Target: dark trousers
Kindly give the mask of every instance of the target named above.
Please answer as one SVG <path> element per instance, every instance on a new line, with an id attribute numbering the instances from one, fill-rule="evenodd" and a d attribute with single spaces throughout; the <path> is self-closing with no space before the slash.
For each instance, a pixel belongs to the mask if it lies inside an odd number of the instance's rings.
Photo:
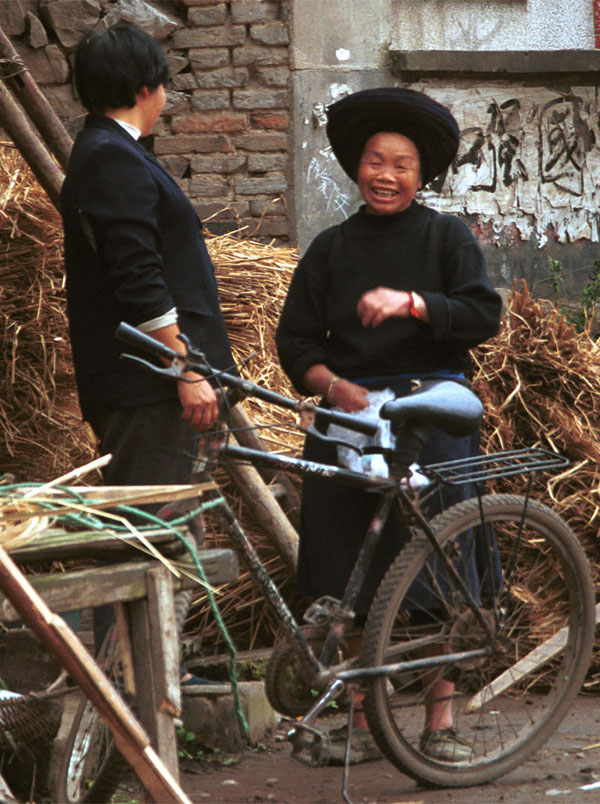
<path id="1" fill-rule="evenodd" d="M 115 411 L 89 421 L 98 439 L 100 453 L 104 455 L 111 454 L 112 458 L 102 471 L 104 484 L 112 486 L 181 484 L 189 482 L 197 447 L 197 434 L 181 419 L 181 407 L 177 399 L 168 402 Z M 102 606 L 94 609 L 94 644 L 97 653 L 113 620 L 112 606 Z M 144 506 L 144 510 L 154 514 L 160 507 L 161 503 Z"/>

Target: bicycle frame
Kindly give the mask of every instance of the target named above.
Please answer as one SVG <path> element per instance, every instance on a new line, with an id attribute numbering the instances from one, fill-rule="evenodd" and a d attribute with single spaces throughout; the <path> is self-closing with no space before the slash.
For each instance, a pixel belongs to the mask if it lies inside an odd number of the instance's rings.
<path id="1" fill-rule="evenodd" d="M 360 590 L 377 544 L 395 501 L 413 524 L 424 533 L 433 550 L 465 597 L 470 609 L 488 636 L 493 635 L 490 626 L 457 570 L 440 547 L 426 519 L 400 482 L 411 474 L 406 466 L 394 467 L 391 472 L 397 476 L 389 480 L 370 476 L 339 467 L 298 458 L 259 451 L 228 443 L 226 433 L 209 436 L 207 456 L 223 463 L 228 459 L 249 462 L 256 467 L 270 467 L 300 475 L 314 475 L 337 480 L 351 486 L 379 494 L 378 503 L 341 601 L 333 617 L 318 661 L 296 621 L 229 506 L 222 504 L 223 519 L 231 540 L 247 561 L 252 576 L 271 606 L 286 635 L 298 648 L 301 658 L 315 675 L 315 684 L 323 686 L 336 676 L 336 670 L 327 671 L 341 641 L 348 623 L 353 617 L 352 608 Z M 297 413 L 307 412 L 359 432 L 374 435 L 378 423 L 288 398 L 234 375 L 222 372 L 217 375 L 207 365 L 203 354 L 192 347 L 186 339 L 187 355 L 180 354 L 127 325 L 121 324 L 117 330 L 117 337 L 157 357 L 171 361 L 170 368 L 161 368 L 137 356 L 123 355 L 155 372 L 178 380 L 188 370 L 218 377 L 219 385 L 230 389 L 223 397 L 220 408 L 225 420 L 228 407 L 244 397 L 252 396 Z M 499 453 L 501 473 L 486 468 L 487 457 L 454 461 L 422 468 L 437 485 L 451 483 L 473 483 L 480 498 L 482 481 L 500 474 L 528 473 L 568 463 L 563 457 L 540 448 L 528 462 L 529 450 L 523 461 L 518 453 Z M 415 667 L 432 666 L 456 661 L 456 656 L 443 655 L 425 660 L 416 660 Z M 407 662 L 376 669 L 379 676 L 407 668 Z M 373 675 L 373 668 L 359 668 L 352 671 L 351 678 L 356 679 Z M 345 670 L 342 664 L 337 670 L 337 678 Z M 472 658 L 466 651 L 463 658 Z"/>
<path id="2" fill-rule="evenodd" d="M 425 533 L 433 548 L 467 599 L 475 616 L 485 630 L 491 635 L 490 626 L 454 566 L 440 548 L 427 521 L 421 513 L 409 490 L 402 487 L 400 479 L 390 480 L 370 476 L 339 467 L 242 447 L 229 443 L 224 433 L 220 445 L 214 444 L 214 436 L 209 437 L 212 442 L 209 448 L 217 464 L 226 464 L 229 459 L 249 462 L 256 467 L 275 468 L 300 476 L 313 475 L 335 479 L 349 485 L 380 494 L 375 512 L 368 528 L 342 598 L 333 615 L 318 661 L 295 619 L 265 569 L 256 552 L 228 506 L 226 506 L 226 525 L 230 539 L 246 560 L 253 578 L 270 604 L 286 636 L 292 640 L 306 665 L 315 673 L 315 684 L 322 687 L 331 682 L 332 678 L 341 678 L 345 663 L 334 670 L 328 671 L 354 614 L 352 609 L 360 591 L 382 532 L 396 501 L 412 523 Z M 354 680 L 373 675 L 373 668 L 354 669 L 350 675 L 343 675 L 348 680 Z M 442 657 L 424 660 L 427 667 L 454 661 L 456 657 Z M 381 668 L 377 675 L 393 673 L 406 667 L 406 662 Z M 465 658 L 473 658 L 475 654 L 465 654 Z M 246 384 L 249 392 L 252 384 Z"/>

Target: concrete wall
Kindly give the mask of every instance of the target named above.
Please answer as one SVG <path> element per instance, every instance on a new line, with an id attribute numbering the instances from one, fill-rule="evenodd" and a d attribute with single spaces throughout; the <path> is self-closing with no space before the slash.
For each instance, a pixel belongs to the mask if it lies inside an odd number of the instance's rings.
<path id="1" fill-rule="evenodd" d="M 391 44 L 393 49 L 406 50 L 426 49 L 482 51 L 497 50 L 541 50 L 594 48 L 592 0 L 450 0 L 445 2 L 438 0 L 391 0 L 392 24 Z"/>
<path id="2" fill-rule="evenodd" d="M 544 296 L 552 291 L 549 259 L 561 261 L 565 277 L 564 295 L 577 295 L 585 284 L 594 261 L 600 256 L 597 199 L 600 194 L 600 140 L 598 106 L 599 51 L 594 51 L 593 3 L 581 0 L 498 0 L 494 2 L 422 0 L 374 0 L 367 5 L 358 0 L 296 0 L 293 6 L 292 41 L 292 81 L 294 104 L 294 162 L 297 233 L 302 252 L 318 231 L 352 213 L 360 201 L 356 187 L 340 169 L 329 148 L 324 131 L 326 105 L 349 92 L 380 85 L 404 85 L 425 91 L 452 109 L 461 129 L 461 146 L 457 160 L 444 180 L 438 180 L 421 194 L 422 200 L 435 208 L 462 216 L 480 239 L 496 284 L 510 286 L 514 278 L 524 277 Z"/>

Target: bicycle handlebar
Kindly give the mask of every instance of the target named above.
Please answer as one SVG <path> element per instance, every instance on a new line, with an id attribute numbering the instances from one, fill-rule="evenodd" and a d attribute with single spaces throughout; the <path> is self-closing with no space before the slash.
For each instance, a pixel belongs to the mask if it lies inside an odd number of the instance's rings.
<path id="1" fill-rule="evenodd" d="M 122 321 L 116 329 L 115 336 L 118 340 L 129 345 L 137 348 L 155 357 L 171 360 L 176 358 L 185 359 L 185 354 L 177 352 L 156 339 L 144 333 L 138 329 Z"/>
<path id="2" fill-rule="evenodd" d="M 207 376 L 215 376 L 222 385 L 239 390 L 241 396 L 252 396 L 298 413 L 306 411 L 317 414 L 329 421 L 351 430 L 373 437 L 378 431 L 377 420 L 359 419 L 353 415 L 323 408 L 307 402 L 295 400 L 273 391 L 264 388 L 240 377 L 212 368 L 202 354 L 190 348 L 188 354 L 174 350 L 159 341 L 128 324 L 121 322 L 115 332 L 115 338 L 152 356 L 173 361 L 176 365 L 169 369 L 162 369 L 135 356 L 123 354 L 123 357 L 139 362 L 148 370 L 166 375 L 176 380 L 187 370 Z"/>

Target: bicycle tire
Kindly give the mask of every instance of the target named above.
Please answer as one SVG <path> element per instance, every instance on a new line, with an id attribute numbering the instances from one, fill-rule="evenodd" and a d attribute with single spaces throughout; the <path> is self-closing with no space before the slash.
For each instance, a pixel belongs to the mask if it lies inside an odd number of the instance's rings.
<path id="1" fill-rule="evenodd" d="M 76 804 L 108 802 L 120 783 L 127 767 L 127 763 L 116 748 L 110 731 L 89 700 L 82 698 L 78 704 L 66 743 L 57 779 L 56 790 L 57 800 L 66 804 Z"/>
<path id="2" fill-rule="evenodd" d="M 545 505 L 528 500 L 520 537 L 518 530 L 526 500 L 516 495 L 489 495 L 459 503 L 436 517 L 430 524 L 440 547 L 457 563 L 475 558 L 475 533 L 481 539 L 481 513 L 489 531 L 496 538 L 502 561 L 500 588 L 490 588 L 491 571 L 480 573 L 480 609 L 492 633 L 491 637 L 466 605 L 465 596 L 434 561 L 433 548 L 421 531 L 401 552 L 381 582 L 366 621 L 360 664 L 374 666 L 474 648 L 489 648 L 489 656 L 445 665 L 443 672 L 429 670 L 429 681 L 441 677 L 453 685 L 436 704 L 452 706 L 453 724 L 461 738 L 466 740 L 468 757 L 459 762 L 429 756 L 420 739 L 425 720 L 426 696 L 429 689 L 423 669 L 368 681 L 364 706 L 368 725 L 381 752 L 402 771 L 428 787 L 465 787 L 489 782 L 520 765 L 550 737 L 568 711 L 581 686 L 590 661 L 595 627 L 595 598 L 590 569 L 583 550 L 568 525 Z M 425 578 L 438 603 L 419 614 L 417 590 Z M 503 690 L 488 687 L 505 672 L 510 681 Z M 547 656 L 535 666 L 533 651 L 543 645 Z"/>
<path id="3" fill-rule="evenodd" d="M 108 802 L 123 778 L 129 766 L 116 747 L 110 730 L 89 700 L 82 694 L 76 706 L 55 779 L 56 800 L 64 804 L 100 804 Z M 121 688 L 120 674 L 121 668 L 116 634 L 113 626 L 107 636 L 99 658 L 105 674 L 117 689 Z"/>

